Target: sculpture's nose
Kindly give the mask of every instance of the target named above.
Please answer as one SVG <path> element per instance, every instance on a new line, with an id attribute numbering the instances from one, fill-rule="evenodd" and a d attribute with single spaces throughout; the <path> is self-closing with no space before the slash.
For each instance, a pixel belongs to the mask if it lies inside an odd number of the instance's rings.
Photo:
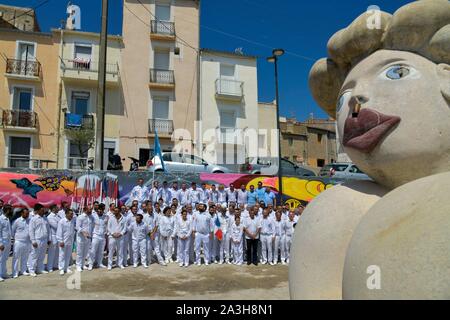
<path id="1" fill-rule="evenodd" d="M 351 111 L 352 117 L 357 117 L 360 111 L 363 104 L 368 102 L 369 99 L 366 97 L 362 95 L 355 95 L 353 96 L 352 96 L 349 102 L 349 106 Z"/>

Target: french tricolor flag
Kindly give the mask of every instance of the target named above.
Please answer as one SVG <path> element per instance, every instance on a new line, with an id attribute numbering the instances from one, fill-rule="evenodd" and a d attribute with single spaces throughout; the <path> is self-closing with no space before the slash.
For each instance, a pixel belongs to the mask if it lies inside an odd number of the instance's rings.
<path id="1" fill-rule="evenodd" d="M 221 228 L 221 224 L 219 219 L 217 215 L 215 221 L 215 233 L 214 231 L 216 238 L 220 241 L 221 241 L 223 237 L 223 234 Z"/>

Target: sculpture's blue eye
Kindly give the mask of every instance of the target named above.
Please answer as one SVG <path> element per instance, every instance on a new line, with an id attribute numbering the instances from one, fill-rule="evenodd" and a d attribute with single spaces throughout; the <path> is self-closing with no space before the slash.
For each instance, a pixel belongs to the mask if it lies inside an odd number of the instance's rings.
<path id="1" fill-rule="evenodd" d="M 410 74 L 410 70 L 408 67 L 401 65 L 394 65 L 396 66 L 389 67 L 386 71 L 385 73 L 386 77 L 392 80 L 397 80 L 405 77 Z"/>

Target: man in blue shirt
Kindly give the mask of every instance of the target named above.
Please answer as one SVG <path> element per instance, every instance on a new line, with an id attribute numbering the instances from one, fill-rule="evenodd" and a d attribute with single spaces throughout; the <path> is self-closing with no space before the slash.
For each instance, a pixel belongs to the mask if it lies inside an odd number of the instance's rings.
<path id="1" fill-rule="evenodd" d="M 264 201 L 265 195 L 265 187 L 264 189 L 263 185 L 261 181 L 259 181 L 258 184 L 258 188 L 256 189 L 257 197 L 258 201 Z"/>
<path id="2" fill-rule="evenodd" d="M 276 207 L 276 197 L 274 193 L 270 190 L 270 187 L 266 187 L 265 189 L 264 198 L 264 202 L 266 207 L 270 204 Z"/>
<path id="3" fill-rule="evenodd" d="M 254 185 L 250 185 L 250 189 L 247 194 L 247 206 L 254 206 L 256 204 L 257 200 L 257 192 L 255 190 Z"/>

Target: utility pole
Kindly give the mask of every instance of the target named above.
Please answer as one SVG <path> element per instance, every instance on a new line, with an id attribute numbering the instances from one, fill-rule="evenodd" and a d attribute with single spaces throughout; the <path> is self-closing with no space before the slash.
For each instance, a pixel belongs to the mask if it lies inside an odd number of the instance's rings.
<path id="1" fill-rule="evenodd" d="M 104 136 L 105 107 L 106 62 L 107 50 L 107 34 L 108 12 L 108 0 L 102 0 L 102 10 L 101 23 L 100 44 L 99 50 L 98 73 L 97 103 L 96 111 L 97 117 L 95 147 L 95 170 L 103 170 Z"/>

